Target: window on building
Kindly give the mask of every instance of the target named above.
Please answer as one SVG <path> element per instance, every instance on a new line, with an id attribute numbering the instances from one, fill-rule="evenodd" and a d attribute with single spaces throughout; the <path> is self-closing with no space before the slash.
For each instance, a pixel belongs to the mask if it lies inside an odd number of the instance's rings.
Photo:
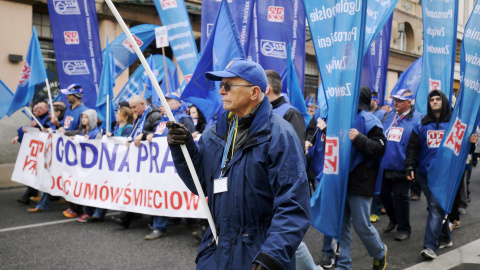
<path id="1" fill-rule="evenodd" d="M 305 63 L 305 96 L 309 96 L 309 95 L 313 94 L 316 96 L 318 88 L 319 82 L 319 73 L 317 64 L 316 60 L 309 60 L 307 59 Z"/>
<path id="2" fill-rule="evenodd" d="M 56 61 L 55 56 L 53 41 L 50 22 L 49 15 L 41 13 L 33 12 L 33 25 L 36 29 L 42 54 L 46 69 L 57 73 Z"/>

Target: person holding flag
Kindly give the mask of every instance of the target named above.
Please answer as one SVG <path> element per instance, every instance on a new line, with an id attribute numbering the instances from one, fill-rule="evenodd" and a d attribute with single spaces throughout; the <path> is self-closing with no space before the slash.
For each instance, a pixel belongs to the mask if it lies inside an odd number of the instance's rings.
<path id="1" fill-rule="evenodd" d="M 350 253 L 351 247 L 351 242 L 350 225 L 352 224 L 358 236 L 361 240 L 368 252 L 370 256 L 374 258 L 373 270 L 382 270 L 386 268 L 387 245 L 383 244 L 375 227 L 371 224 L 370 217 L 370 205 L 376 189 L 377 175 L 380 165 L 380 159 L 384 156 L 386 140 L 380 121 L 370 113 L 371 91 L 366 87 L 361 87 L 358 109 L 355 121 L 355 126 L 349 131 L 349 137 L 352 142 L 352 148 L 350 156 L 350 170 L 348 182 L 341 236 L 339 241 L 340 251 L 336 269 L 352 269 L 352 261 Z"/>
<path id="2" fill-rule="evenodd" d="M 384 168 L 383 177 L 380 195 L 387 214 L 389 218 L 389 225 L 382 230 L 387 233 L 397 229 L 397 234 L 394 240 L 401 241 L 409 238 L 411 230 L 409 215 L 410 211 L 410 200 L 409 191 L 412 185 L 412 181 L 407 180 L 404 166 L 408 141 L 414 124 L 420 120 L 422 116 L 419 112 L 415 111 L 412 106 L 413 92 L 409 89 L 402 89 L 391 97 L 394 99 L 395 113 L 389 114 L 383 125 L 385 136 L 387 137 L 386 152 L 383 161 Z"/>
<path id="3" fill-rule="evenodd" d="M 206 72 L 205 77 L 210 80 L 221 81 L 220 93 L 225 111 L 214 126 L 205 130 L 200 139 L 197 146 L 187 128 L 181 124 L 170 121 L 166 124 L 169 129 L 167 138 L 175 165 L 180 177 L 191 191 L 198 194 L 179 144 L 185 144 L 192 159 L 202 186 L 209 198 L 208 202 L 217 228 L 218 238 L 214 239 L 210 228 L 204 233 L 196 261 L 198 269 L 293 269 L 295 265 L 295 252 L 310 225 L 310 205 L 303 147 L 293 127 L 280 117 L 272 113 L 270 102 L 264 95 L 269 82 L 262 67 L 253 61 L 241 58 L 233 58 L 223 71 Z"/>

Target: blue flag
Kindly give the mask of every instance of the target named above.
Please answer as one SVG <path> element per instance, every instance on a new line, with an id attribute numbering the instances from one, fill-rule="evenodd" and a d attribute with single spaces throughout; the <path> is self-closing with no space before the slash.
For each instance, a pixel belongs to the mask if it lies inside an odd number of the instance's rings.
<path id="1" fill-rule="evenodd" d="M 146 72 L 142 65 L 139 65 L 135 71 L 130 77 L 128 81 L 120 92 L 117 96 L 114 101 L 117 106 L 121 102 L 128 101 L 132 96 L 137 95 L 142 95 L 144 87 L 144 83 L 148 77 Z M 163 55 L 152 55 L 149 57 L 154 57 L 155 68 L 151 67 L 153 71 L 154 70 L 158 70 L 154 74 L 156 77 L 157 82 L 163 79 L 164 75 Z M 173 68 L 175 65 L 167 56 L 166 59 L 167 67 Z"/>
<path id="2" fill-rule="evenodd" d="M 386 86 L 389 56 L 391 32 L 393 16 L 392 15 L 383 28 L 375 40 L 371 44 L 364 57 L 363 64 L 361 86 L 368 86 L 372 92 L 378 92 L 378 97 L 379 105 L 384 105 L 384 101 Z"/>
<path id="3" fill-rule="evenodd" d="M 192 80 L 186 87 L 181 95 L 181 99 L 192 103 L 203 113 L 207 121 L 213 119 L 216 114 L 220 114 L 223 110 L 221 95 L 218 93 L 219 89 L 219 82 L 211 81 L 205 78 L 204 72 L 224 70 L 228 63 L 235 57 L 246 57 L 241 46 L 240 39 L 228 5 L 226 1 L 222 1 L 216 20 L 199 62 L 193 74 Z"/>
<path id="4" fill-rule="evenodd" d="M 377 37 L 388 21 L 391 20 L 392 15 L 398 0 L 387 1 L 381 0 L 383 1 L 373 0 L 367 0 L 367 15 L 365 28 L 364 53 L 365 54 L 369 48 L 371 44 Z M 388 44 L 390 43 L 390 39 L 388 39 Z"/>
<path id="5" fill-rule="evenodd" d="M 110 44 L 110 50 L 114 56 L 115 69 L 114 72 L 114 78 L 116 78 L 136 60 L 139 59 L 135 52 L 132 46 L 123 32 Z M 150 45 L 155 38 L 155 28 L 159 27 L 158 25 L 150 24 L 143 24 L 132 27 L 129 29 L 137 44 L 142 52 Z"/>
<path id="6" fill-rule="evenodd" d="M 194 70 L 199 60 L 199 58 L 194 36 L 192 30 L 189 17 L 187 12 L 184 0 L 166 1 L 154 0 L 154 2 L 163 25 L 167 26 L 168 38 L 172 50 L 183 74 L 185 82 L 188 83 L 191 79 Z"/>
<path id="7" fill-rule="evenodd" d="M 303 98 L 303 95 L 298 82 L 297 75 L 293 61 L 291 57 L 291 47 L 288 43 L 287 52 L 287 64 L 286 71 L 282 76 L 282 85 L 285 85 L 288 90 L 288 94 L 291 105 L 298 109 L 303 116 L 305 121 L 305 127 L 307 127 L 312 117 L 307 111 L 307 107 L 305 102 Z M 308 96 L 307 99 L 308 102 Z"/>
<path id="8" fill-rule="evenodd" d="M 61 1 L 52 0 L 47 1 L 53 40 L 54 44 L 58 75 L 61 88 L 66 88 L 68 85 L 75 84 L 81 85 L 84 92 L 82 100 L 85 105 L 90 108 L 96 108 L 96 100 L 99 89 L 99 84 L 102 67 L 102 58 L 96 9 L 96 2 L 89 0 Z M 61 95 L 63 100 L 66 102 L 66 95 Z"/>
<path id="9" fill-rule="evenodd" d="M 314 227 L 326 235 L 336 238 L 340 238 L 343 216 L 346 190 L 349 174 L 349 167 L 351 144 L 348 134 L 354 123 L 357 112 L 360 88 L 361 70 L 364 53 L 367 0 L 357 1 L 340 9 L 337 5 L 341 1 L 329 0 L 324 1 L 304 0 L 305 8 L 322 80 L 327 100 L 329 113 L 327 122 L 328 126 L 325 142 L 325 157 L 323 175 L 319 185 L 311 199 L 312 207 L 311 211 L 312 217 L 311 222 Z"/>
<path id="10" fill-rule="evenodd" d="M 0 78 L 0 96 L 3 98 L 0 98 L 0 119 L 2 119 L 7 113 L 7 111 L 13 99 L 14 94 L 12 92 Z"/>
<path id="11" fill-rule="evenodd" d="M 9 117 L 19 109 L 29 105 L 33 98 L 35 85 L 42 83 L 44 83 L 47 77 L 45 68 L 39 43 L 35 27 L 33 27 L 33 30 L 28 51 L 25 60 L 17 89 L 8 109 L 7 114 Z"/>
<path id="12" fill-rule="evenodd" d="M 161 86 L 162 91 L 165 93 L 168 91 L 169 93 L 175 92 L 181 95 L 180 87 L 178 79 L 177 69 L 176 66 L 172 69 L 173 68 L 167 68 L 167 72 L 166 73 L 167 79 L 164 78 L 162 81 Z M 167 80 L 168 82 L 168 89 L 167 86 Z"/>
<path id="13" fill-rule="evenodd" d="M 431 90 L 438 89 L 445 93 L 450 102 L 451 100 L 454 78 L 454 70 L 456 53 L 457 33 L 458 1 L 422 1 L 423 27 L 423 58 L 422 77 L 415 100 L 415 110 L 425 115 L 427 114 L 428 95 Z"/>
<path id="14" fill-rule="evenodd" d="M 480 95 L 480 60 L 477 55 L 480 50 L 480 41 L 478 27 L 480 24 L 480 1 L 477 2 L 465 28 L 460 57 L 461 75 L 462 80 L 459 93 L 449 125 L 445 132 L 441 143 L 437 153 L 429 168 L 428 175 L 428 181 L 429 187 L 433 195 L 444 210 L 448 213 L 450 212 L 465 168 L 466 160 L 471 144 L 469 140 L 479 123 Z"/>
<path id="15" fill-rule="evenodd" d="M 114 58 L 112 53 L 109 48 L 108 37 L 107 38 L 107 44 L 104 50 L 103 59 L 103 66 L 101 75 L 98 95 L 96 105 L 99 119 L 102 120 L 102 127 L 105 131 L 111 127 L 111 123 L 115 118 L 115 108 L 113 88 L 115 84 L 115 81 L 113 73 L 114 71 Z M 107 96 L 108 94 L 109 107 L 107 112 Z M 109 115 L 108 124 L 107 121 L 107 113 Z"/>
<path id="16" fill-rule="evenodd" d="M 321 119 L 326 119 L 328 115 L 328 105 L 327 100 L 325 94 L 325 92 L 323 88 L 323 84 L 320 84 L 318 88 L 317 95 L 317 104 L 319 107 L 319 117 L 323 118 Z"/>
<path id="17" fill-rule="evenodd" d="M 147 99 L 151 97 L 153 93 L 154 94 L 156 98 L 154 103 L 158 103 L 157 98 L 158 100 L 158 95 L 154 89 L 153 86 L 152 82 L 145 71 L 144 72 L 145 76 L 143 80 L 143 83 L 145 87 L 145 91 L 144 96 Z M 155 61 L 153 56 L 151 56 L 146 60 L 148 60 L 148 64 L 156 78 L 160 77 L 159 76 L 159 72 L 156 68 L 156 66 Z M 164 94 L 166 94 L 166 90 L 162 88 L 163 89 L 161 89 Z M 154 97 L 152 97 L 152 104 L 154 101 Z M 157 79 L 154 83 L 158 84 L 158 83 Z M 157 107 L 157 104 L 153 104 L 156 105 Z"/>
<path id="18" fill-rule="evenodd" d="M 402 73 L 393 89 L 392 88 L 391 95 L 396 94 L 398 90 L 405 89 L 410 89 L 413 93 L 414 97 L 416 95 L 420 82 L 422 75 L 422 56 L 415 61 Z"/>

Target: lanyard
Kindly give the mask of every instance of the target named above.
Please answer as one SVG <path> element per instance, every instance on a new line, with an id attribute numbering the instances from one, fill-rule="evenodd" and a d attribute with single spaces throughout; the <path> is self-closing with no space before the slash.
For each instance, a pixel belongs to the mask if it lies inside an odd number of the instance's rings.
<path id="1" fill-rule="evenodd" d="M 232 143 L 232 139 L 234 132 L 235 134 L 235 138 L 233 138 L 233 147 L 234 147 L 237 131 L 238 124 L 237 119 L 235 116 L 233 124 L 229 132 L 229 133 L 226 145 L 224 149 L 223 158 L 222 156 L 221 170 L 219 178 L 221 178 L 223 175 L 223 171 L 225 167 L 226 163 L 226 159 L 229 151 L 230 145 Z M 232 149 L 232 158 L 233 156 L 233 150 L 235 149 Z"/>
<path id="2" fill-rule="evenodd" d="M 405 118 L 406 115 L 404 114 L 403 113 L 398 121 L 399 122 L 404 118 Z M 398 124 L 396 120 L 397 116 L 397 114 L 395 114 L 394 121 L 396 127 L 397 125 Z"/>

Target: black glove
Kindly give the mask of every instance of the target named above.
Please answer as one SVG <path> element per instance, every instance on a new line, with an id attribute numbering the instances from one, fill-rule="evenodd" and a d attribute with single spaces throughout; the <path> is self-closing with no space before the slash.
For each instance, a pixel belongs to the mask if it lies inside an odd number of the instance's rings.
<path id="1" fill-rule="evenodd" d="M 182 124 L 181 123 L 177 123 L 173 121 L 168 121 L 166 125 L 167 129 L 168 127 L 168 131 L 167 140 L 168 144 L 174 145 L 181 144 L 185 144 L 191 135 L 187 128 Z"/>
<path id="2" fill-rule="evenodd" d="M 260 264 L 256 262 L 254 264 L 253 262 L 252 270 L 265 270 L 267 269 Z"/>

